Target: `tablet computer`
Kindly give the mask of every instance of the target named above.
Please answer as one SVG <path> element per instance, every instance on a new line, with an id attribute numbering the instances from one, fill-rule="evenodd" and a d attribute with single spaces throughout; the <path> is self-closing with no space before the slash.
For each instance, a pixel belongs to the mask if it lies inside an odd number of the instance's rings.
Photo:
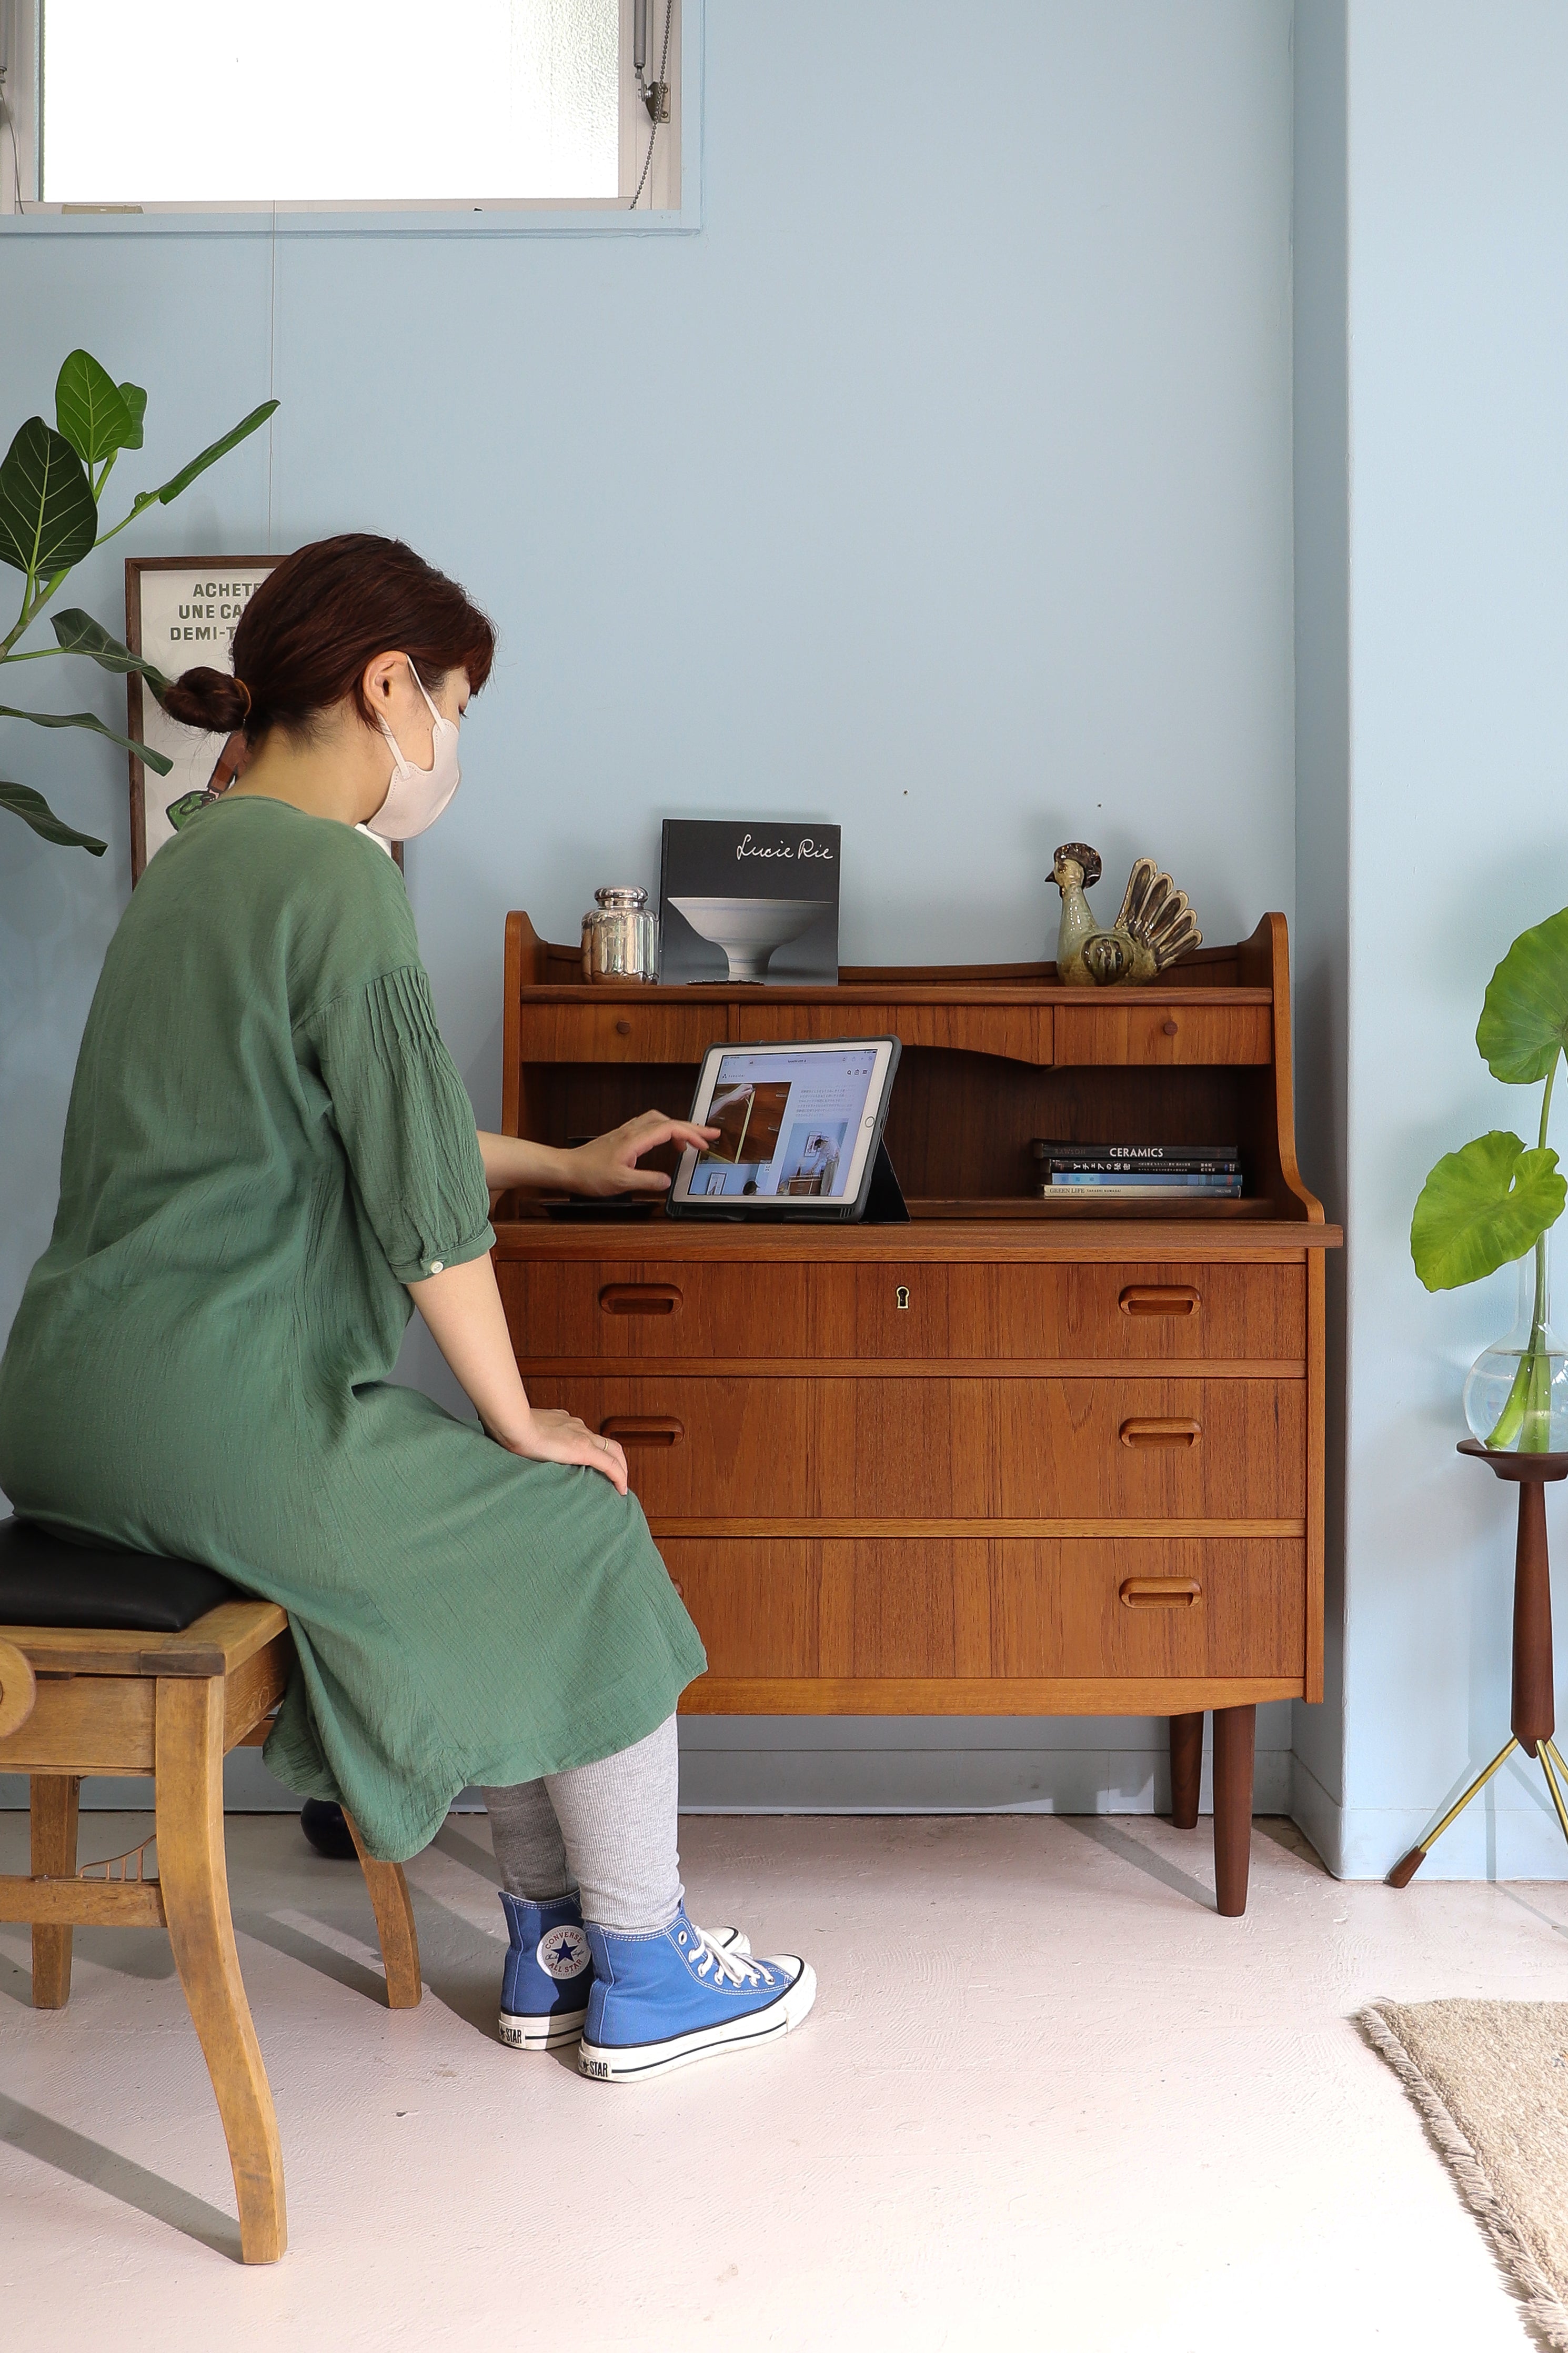
<path id="1" fill-rule="evenodd" d="M 896 1037 L 860 1039 L 714 1045 L 705 1056 L 690 1115 L 692 1123 L 719 1128 L 720 1135 L 706 1150 L 686 1149 L 667 1202 L 671 1216 L 796 1219 L 805 1221 L 851 1221 L 864 1216 L 901 1049 Z"/>

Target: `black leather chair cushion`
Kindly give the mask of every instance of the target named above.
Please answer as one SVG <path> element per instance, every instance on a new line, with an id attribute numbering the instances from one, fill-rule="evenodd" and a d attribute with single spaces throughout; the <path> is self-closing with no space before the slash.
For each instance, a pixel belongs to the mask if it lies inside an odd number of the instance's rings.
<path id="1" fill-rule="evenodd" d="M 154 1556 L 63 1541 L 16 1516 L 0 1522 L 0 1624 L 171 1632 L 182 1630 L 223 1601 L 245 1597 L 227 1579 L 208 1567 Z"/>

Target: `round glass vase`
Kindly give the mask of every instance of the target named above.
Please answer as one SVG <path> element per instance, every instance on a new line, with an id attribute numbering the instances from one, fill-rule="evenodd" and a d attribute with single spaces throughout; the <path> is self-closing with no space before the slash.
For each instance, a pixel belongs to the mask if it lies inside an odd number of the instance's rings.
<path id="1" fill-rule="evenodd" d="M 1519 1313 L 1512 1329 L 1477 1357 L 1464 1386 L 1464 1410 L 1472 1435 L 1490 1451 L 1508 1452 L 1568 1452 L 1568 1352 L 1550 1326 L 1548 1240 L 1544 1237 L 1519 1263 Z"/>

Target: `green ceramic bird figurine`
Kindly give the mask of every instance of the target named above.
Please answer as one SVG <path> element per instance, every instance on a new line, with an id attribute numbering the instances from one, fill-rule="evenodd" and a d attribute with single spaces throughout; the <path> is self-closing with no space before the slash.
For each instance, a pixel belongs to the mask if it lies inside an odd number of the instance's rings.
<path id="1" fill-rule="evenodd" d="M 1115 925 L 1104 930 L 1097 927 L 1085 893 L 1100 877 L 1103 866 L 1098 852 L 1086 844 L 1070 842 L 1056 850 L 1052 877 L 1061 892 L 1062 908 L 1057 960 L 1058 981 L 1068 986 L 1088 987 L 1147 982 L 1203 940 L 1187 897 L 1150 857 L 1134 860 Z"/>

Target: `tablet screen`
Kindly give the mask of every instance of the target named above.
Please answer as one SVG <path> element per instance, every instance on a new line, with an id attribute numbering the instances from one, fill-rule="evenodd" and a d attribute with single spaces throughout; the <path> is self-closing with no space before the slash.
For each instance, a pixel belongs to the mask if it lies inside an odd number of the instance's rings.
<path id="1" fill-rule="evenodd" d="M 705 1071 L 693 1118 L 721 1132 L 706 1151 L 684 1155 L 678 1189 L 681 1198 L 694 1201 L 721 1198 L 743 1206 L 748 1199 L 853 1200 L 857 1196 L 875 1124 L 889 1050 L 886 1044 L 874 1041 L 848 1046 L 741 1047 L 715 1053 Z"/>

